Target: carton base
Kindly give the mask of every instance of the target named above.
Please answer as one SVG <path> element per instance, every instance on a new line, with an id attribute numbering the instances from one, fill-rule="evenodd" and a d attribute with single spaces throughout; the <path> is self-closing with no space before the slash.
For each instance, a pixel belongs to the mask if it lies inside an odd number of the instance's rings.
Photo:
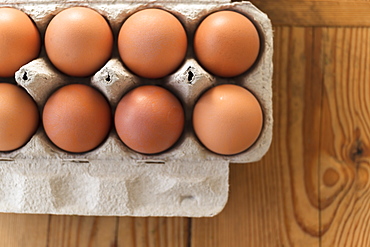
<path id="1" fill-rule="evenodd" d="M 15 160 L 2 161 L 0 169 L 0 212 L 56 214 L 73 215 L 126 216 L 182 216 L 193 217 L 214 216 L 222 210 L 228 200 L 228 187 L 229 165 L 227 161 L 185 162 L 155 163 L 147 160 L 133 165 L 119 162 L 100 163 L 92 161 L 66 160 L 62 162 L 29 159 L 19 162 Z"/>

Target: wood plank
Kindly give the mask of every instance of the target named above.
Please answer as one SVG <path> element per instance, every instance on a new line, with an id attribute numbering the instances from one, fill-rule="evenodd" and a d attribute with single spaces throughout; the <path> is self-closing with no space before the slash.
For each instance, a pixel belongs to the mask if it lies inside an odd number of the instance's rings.
<path id="1" fill-rule="evenodd" d="M 320 128 L 322 84 L 321 59 L 322 55 L 321 46 L 322 39 L 320 28 L 301 28 L 277 27 L 274 31 L 275 36 L 274 73 L 274 134 L 272 146 L 262 161 L 253 164 L 243 165 L 232 165 L 230 177 L 230 196 L 228 204 L 221 214 L 212 218 L 192 219 L 192 247 L 256 246 L 319 246 L 319 213 L 318 176 L 319 132 Z"/>
<path id="2" fill-rule="evenodd" d="M 50 217 L 50 221 L 47 247 L 87 247 L 116 246 L 116 231 L 118 219 L 117 217 L 104 217 L 82 216 L 64 216 L 54 215 Z M 39 244 L 34 246 L 40 246 Z"/>
<path id="3" fill-rule="evenodd" d="M 370 26 L 370 1 L 352 0 L 343 1 L 327 0 L 278 0 L 280 1 L 272 0 L 250 0 L 254 4 L 269 16 L 274 25 L 303 26 Z"/>
<path id="4" fill-rule="evenodd" d="M 180 217 L 172 217 L 167 218 L 161 217 L 148 217 L 144 218 L 126 217 L 119 217 L 118 236 L 117 247 L 174 247 L 172 246 L 181 247 L 188 247 L 189 231 L 189 219 Z"/>
<path id="5" fill-rule="evenodd" d="M 9 247 L 37 246 L 42 247 L 47 246 L 47 236 L 49 215 L 39 215 L 17 214 L 10 214 L 0 213 L 0 246 Z"/>
<path id="6" fill-rule="evenodd" d="M 369 226 L 370 218 L 370 183 L 369 179 L 370 169 L 370 80 L 370 28 L 327 28 L 324 33 L 324 52 L 326 64 L 324 81 L 325 81 L 323 108 L 321 149 L 320 158 L 320 197 L 321 216 L 322 246 L 370 246 Z"/>

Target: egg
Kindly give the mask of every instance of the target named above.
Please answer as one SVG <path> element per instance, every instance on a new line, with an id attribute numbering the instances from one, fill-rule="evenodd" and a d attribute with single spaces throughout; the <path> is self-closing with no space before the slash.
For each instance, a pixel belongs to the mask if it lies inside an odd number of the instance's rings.
<path id="1" fill-rule="evenodd" d="M 118 41 L 118 47 L 120 56 L 124 64 L 134 73 L 142 77 L 153 79 L 164 77 L 175 71 L 180 65 L 185 58 L 187 47 L 187 38 L 185 30 L 179 20 L 173 15 L 165 10 L 157 9 L 146 9 L 137 12 L 130 16 L 123 24 L 119 32 Z"/>
<path id="2" fill-rule="evenodd" d="M 11 151 L 19 148 L 26 144 L 37 130 L 39 123 L 39 112 L 36 104 L 30 95 L 23 89 L 15 85 L 7 83 L 0 83 L 0 151 Z"/>
<path id="3" fill-rule="evenodd" d="M 256 141 L 260 134 L 263 124 L 263 115 L 261 107 L 258 101 L 254 95 L 246 89 L 240 86 L 231 84 L 224 84 L 212 88 L 205 92 L 196 103 L 193 112 L 193 127 L 196 135 L 202 144 L 210 150 L 216 153 L 224 155 L 230 155 L 237 154 L 246 150 Z"/>
<path id="4" fill-rule="evenodd" d="M 70 76 L 83 77 L 90 76 L 101 68 L 111 56 L 113 45 L 113 36 L 112 31 L 107 21 L 97 12 L 89 8 L 83 7 L 73 7 L 64 10 L 59 13 L 52 19 L 47 27 L 45 34 L 45 47 L 47 55 L 54 66 L 62 72 Z"/>
<path id="5" fill-rule="evenodd" d="M 87 85 L 79 84 L 70 84 L 59 89 L 50 96 L 44 106 L 42 117 L 43 124 L 45 132 L 51 141 L 58 147 L 66 151 L 76 153 L 86 152 L 94 149 L 106 139 L 111 127 L 111 111 L 109 103 L 101 93 L 95 89 Z"/>
<path id="6" fill-rule="evenodd" d="M 185 120 L 183 107 L 178 99 L 168 90 L 158 86 L 150 85 L 144 85 L 136 88 L 128 92 L 119 102 L 115 112 L 115 126 L 117 133 L 122 141 L 130 148 L 135 151 L 146 154 L 154 154 L 162 152 L 168 149 L 174 145 L 182 134 Z"/>
<path id="7" fill-rule="evenodd" d="M 0 9 L 0 77 L 12 77 L 19 68 L 37 57 L 40 50 L 40 35 L 37 28 L 31 19 L 22 11 L 12 8 L 5 7 Z"/>
<path id="8" fill-rule="evenodd" d="M 215 75 L 222 77 L 235 77 L 247 71 L 255 62 L 258 56 L 260 48 L 260 40 L 258 32 L 255 26 L 248 18 L 241 14 L 234 11 L 225 10 L 213 13 L 208 16 L 201 22 L 194 35 L 194 50 L 196 57 L 199 62 L 206 70 Z"/>

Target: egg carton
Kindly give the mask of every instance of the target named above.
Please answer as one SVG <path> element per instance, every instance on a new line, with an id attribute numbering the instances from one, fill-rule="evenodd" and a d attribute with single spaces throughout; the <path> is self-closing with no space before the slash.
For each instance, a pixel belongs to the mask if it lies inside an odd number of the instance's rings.
<path id="1" fill-rule="evenodd" d="M 162 8 L 174 14 L 182 23 L 188 35 L 189 45 L 186 59 L 178 70 L 165 78 L 157 80 L 142 79 L 128 71 L 122 63 L 115 45 L 112 57 L 99 71 L 89 78 L 76 78 L 66 76 L 53 67 L 47 57 L 43 48 L 38 58 L 20 68 L 15 75 L 15 82 L 26 89 L 36 102 L 41 112 L 48 97 L 59 87 L 72 83 L 81 83 L 90 85 L 100 90 L 108 98 L 113 110 L 122 96 L 129 90 L 141 84 L 150 84 L 161 85 L 177 95 L 184 105 L 186 120 L 184 133 L 175 146 L 165 152 L 155 155 L 146 155 L 135 152 L 125 146 L 119 139 L 114 129 L 104 143 L 92 151 L 81 154 L 68 153 L 56 147 L 47 137 L 41 125 L 27 145 L 15 151 L 0 153 L 0 212 L 67 214 L 85 215 L 180 216 L 198 217 L 215 215 L 221 211 L 227 202 L 228 190 L 229 163 L 247 163 L 259 160 L 267 151 L 270 145 L 272 136 L 272 67 L 273 39 L 271 23 L 267 16 L 249 2 L 211 1 L 207 0 L 194 2 L 158 1 L 145 2 L 135 1 L 57 1 L 0 1 L 0 6 L 16 7 L 30 16 L 37 26 L 42 37 L 49 22 L 57 13 L 69 7 L 80 6 L 90 7 L 104 16 L 111 25 L 115 39 L 124 20 L 139 10 L 149 8 Z M 201 94 L 211 87 L 225 82 L 240 85 L 248 89 L 257 97 L 263 110 L 264 124 L 261 134 L 253 146 L 241 154 L 227 156 L 216 154 L 206 149 L 197 139 L 191 126 L 191 114 L 195 103 Z M 196 61 L 192 47 L 193 34 L 201 20 L 209 14 L 222 9 L 231 9 L 248 16 L 258 29 L 261 40 L 261 51 L 257 62 L 250 70 L 240 76 L 228 79 L 216 77 L 208 73 Z"/>

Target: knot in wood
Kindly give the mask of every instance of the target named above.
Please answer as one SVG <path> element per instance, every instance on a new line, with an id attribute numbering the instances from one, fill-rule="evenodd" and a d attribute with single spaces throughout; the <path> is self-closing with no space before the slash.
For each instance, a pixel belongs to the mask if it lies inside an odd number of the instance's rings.
<path id="1" fill-rule="evenodd" d="M 364 147 L 363 143 L 360 139 L 356 139 L 350 150 L 350 154 L 349 154 L 351 161 L 356 162 L 357 162 L 363 157 L 364 151 Z"/>

